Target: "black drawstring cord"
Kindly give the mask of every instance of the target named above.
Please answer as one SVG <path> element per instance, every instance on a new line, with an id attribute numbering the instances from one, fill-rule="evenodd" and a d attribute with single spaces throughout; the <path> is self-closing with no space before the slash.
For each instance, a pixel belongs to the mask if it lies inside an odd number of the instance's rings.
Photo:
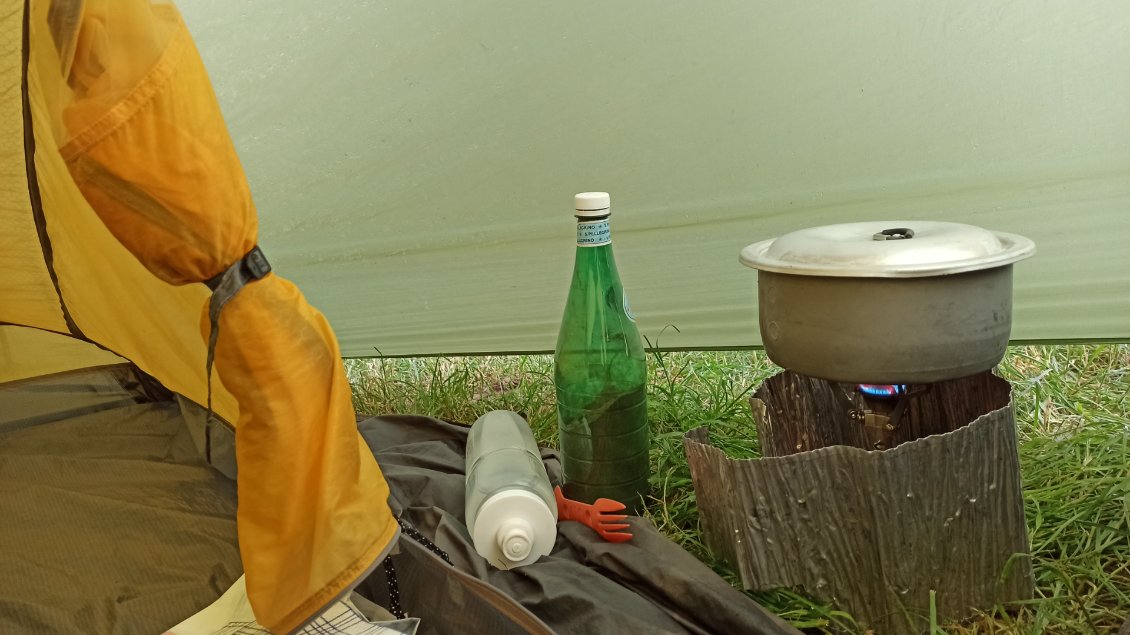
<path id="1" fill-rule="evenodd" d="M 389 600 L 389 611 L 398 619 L 403 619 L 407 616 L 400 603 L 400 595 L 395 567 L 391 555 L 384 560 L 384 570 L 388 586 Z M 421 544 L 430 551 L 438 556 L 448 564 L 454 566 L 448 554 L 416 529 L 399 517 L 397 521 L 404 534 Z"/>

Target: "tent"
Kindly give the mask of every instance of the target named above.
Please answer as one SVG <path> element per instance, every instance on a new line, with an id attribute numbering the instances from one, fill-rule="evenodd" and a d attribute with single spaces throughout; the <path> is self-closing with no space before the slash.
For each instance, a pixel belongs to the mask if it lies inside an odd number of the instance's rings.
<path id="1" fill-rule="evenodd" d="M 272 630 L 290 633 L 366 578 L 393 547 L 399 528 L 388 507 L 388 489 L 375 460 L 357 433 L 349 389 L 334 336 L 323 316 L 307 304 L 295 286 L 271 271 L 256 246 L 256 215 L 245 180 L 200 59 L 178 11 L 169 3 L 138 0 L 9 2 L 0 24 L 7 47 L 3 60 L 4 182 L 0 197 L 5 242 L 0 314 L 6 355 L 23 358 L 0 369 L 2 380 L 128 360 L 172 391 L 209 409 L 200 434 L 205 456 L 211 460 L 213 429 L 232 432 L 239 473 L 238 540 L 248 596 L 259 623 Z M 44 417 L 32 408 L 7 422 L 9 428 L 25 428 Z M 98 405 L 75 406 L 76 416 Z"/>
<path id="2" fill-rule="evenodd" d="M 590 189 L 611 192 L 618 265 L 642 333 L 666 349 L 758 346 L 755 274 L 737 263 L 739 249 L 753 242 L 816 225 L 882 219 L 927 219 L 963 222 L 1031 237 L 1039 254 L 1015 268 L 1015 341 L 1125 340 L 1130 333 L 1130 222 L 1130 42 L 1130 9 L 1104 0 L 1012 2 L 855 0 L 821 3 L 710 0 L 706 2 L 485 2 L 386 0 L 378 3 L 182 0 L 261 210 L 263 236 L 273 262 L 295 280 L 332 322 L 346 356 L 552 350 L 571 270 L 572 194 Z"/>
<path id="3" fill-rule="evenodd" d="M 8 434 L 0 487 L 27 505 L 53 505 L 58 533 L 77 509 L 49 478 L 82 458 L 106 470 L 89 495 L 110 501 L 101 486 L 121 478 L 156 492 L 159 481 L 185 495 L 171 508 L 117 499 L 112 514 L 231 512 L 208 507 L 225 485 L 211 472 L 180 469 L 189 447 L 238 473 L 238 550 L 256 619 L 277 632 L 291 631 L 358 584 L 393 549 L 399 531 L 380 469 L 357 431 L 340 356 L 539 351 L 551 349 L 568 275 L 572 192 L 610 189 L 623 274 L 646 335 L 677 325 L 659 344 L 670 348 L 755 346 L 753 279 L 735 263 L 741 245 L 798 227 L 881 216 L 962 220 L 1035 238 L 1042 255 L 1017 271 L 1016 337 L 1020 340 L 1124 339 L 1130 334 L 1126 207 L 1130 197 L 1128 13 L 1103 3 L 1048 6 L 854 2 L 827 8 L 722 2 L 711 12 L 692 5 L 489 3 L 232 3 L 186 0 L 179 11 L 161 0 L 0 0 L 0 242 L 0 379 L 5 389 L 0 431 Z M 199 564 L 195 538 L 234 533 L 227 524 L 195 525 L 179 551 L 153 541 L 136 555 Z M 68 453 L 46 468 L 34 437 L 48 420 L 65 423 L 49 443 Z M 152 455 L 171 460 L 172 474 L 128 475 L 135 462 Z M 35 529 L 6 542 L 5 555 L 59 536 Z M 138 418 L 196 421 L 183 439 L 177 427 L 129 427 Z M 153 393 L 176 394 L 177 412 Z M 8 599 L 23 608 L 39 606 L 31 597 Z M 113 435 L 92 418 L 118 421 Z M 284 276 L 296 279 L 325 317 Z M 215 97 L 203 65 L 218 79 Z"/>

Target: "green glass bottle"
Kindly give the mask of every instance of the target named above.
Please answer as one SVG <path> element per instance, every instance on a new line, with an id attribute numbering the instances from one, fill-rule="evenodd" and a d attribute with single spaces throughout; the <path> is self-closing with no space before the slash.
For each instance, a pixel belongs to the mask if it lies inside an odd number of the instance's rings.
<path id="1" fill-rule="evenodd" d="M 609 228 L 610 204 L 608 193 L 592 192 L 576 195 L 577 243 L 574 270 L 555 353 L 555 382 L 566 497 L 587 502 L 603 497 L 620 501 L 636 514 L 642 510 L 648 487 L 650 438 L 646 399 L 646 360 L 643 344 L 626 299 L 614 259 Z"/>

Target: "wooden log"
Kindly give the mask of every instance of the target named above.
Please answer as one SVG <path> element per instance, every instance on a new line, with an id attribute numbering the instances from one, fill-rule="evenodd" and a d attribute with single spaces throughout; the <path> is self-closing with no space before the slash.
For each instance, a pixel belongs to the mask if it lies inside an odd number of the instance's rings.
<path id="1" fill-rule="evenodd" d="M 843 386 L 785 372 L 768 379 L 756 392 L 752 404 L 765 459 L 732 460 L 710 443 L 707 428 L 693 429 L 683 438 L 707 545 L 737 568 L 746 589 L 798 587 L 816 597 L 834 602 L 880 634 L 920 633 L 927 626 L 930 590 L 935 591 L 939 614 L 945 619 L 963 619 L 974 609 L 1031 597 L 1033 589 L 1020 479 L 1014 418 L 1008 382 L 988 374 L 935 385 L 912 400 L 888 450 L 868 451 L 870 439 L 850 415 L 854 397 Z"/>

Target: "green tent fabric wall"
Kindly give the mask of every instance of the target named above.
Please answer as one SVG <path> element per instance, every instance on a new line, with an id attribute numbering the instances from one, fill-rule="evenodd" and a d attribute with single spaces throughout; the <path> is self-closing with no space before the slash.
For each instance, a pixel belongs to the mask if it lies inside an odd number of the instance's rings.
<path id="1" fill-rule="evenodd" d="M 666 347 L 756 346 L 756 275 L 736 262 L 745 244 L 804 227 L 877 218 L 951 220 L 1029 236 L 1038 243 L 1038 256 L 1017 266 L 1014 341 L 1130 338 L 1130 72 L 1130 7 L 1112 2 L 888 2 L 869 0 L 814 4 L 764 1 L 625 2 L 348 2 L 184 0 L 180 3 L 208 66 L 261 212 L 262 233 L 276 269 L 297 280 L 332 323 L 348 356 L 551 350 L 563 307 L 572 255 L 571 197 L 575 191 L 608 190 L 613 196 L 613 230 L 621 272 L 645 334 Z"/>

